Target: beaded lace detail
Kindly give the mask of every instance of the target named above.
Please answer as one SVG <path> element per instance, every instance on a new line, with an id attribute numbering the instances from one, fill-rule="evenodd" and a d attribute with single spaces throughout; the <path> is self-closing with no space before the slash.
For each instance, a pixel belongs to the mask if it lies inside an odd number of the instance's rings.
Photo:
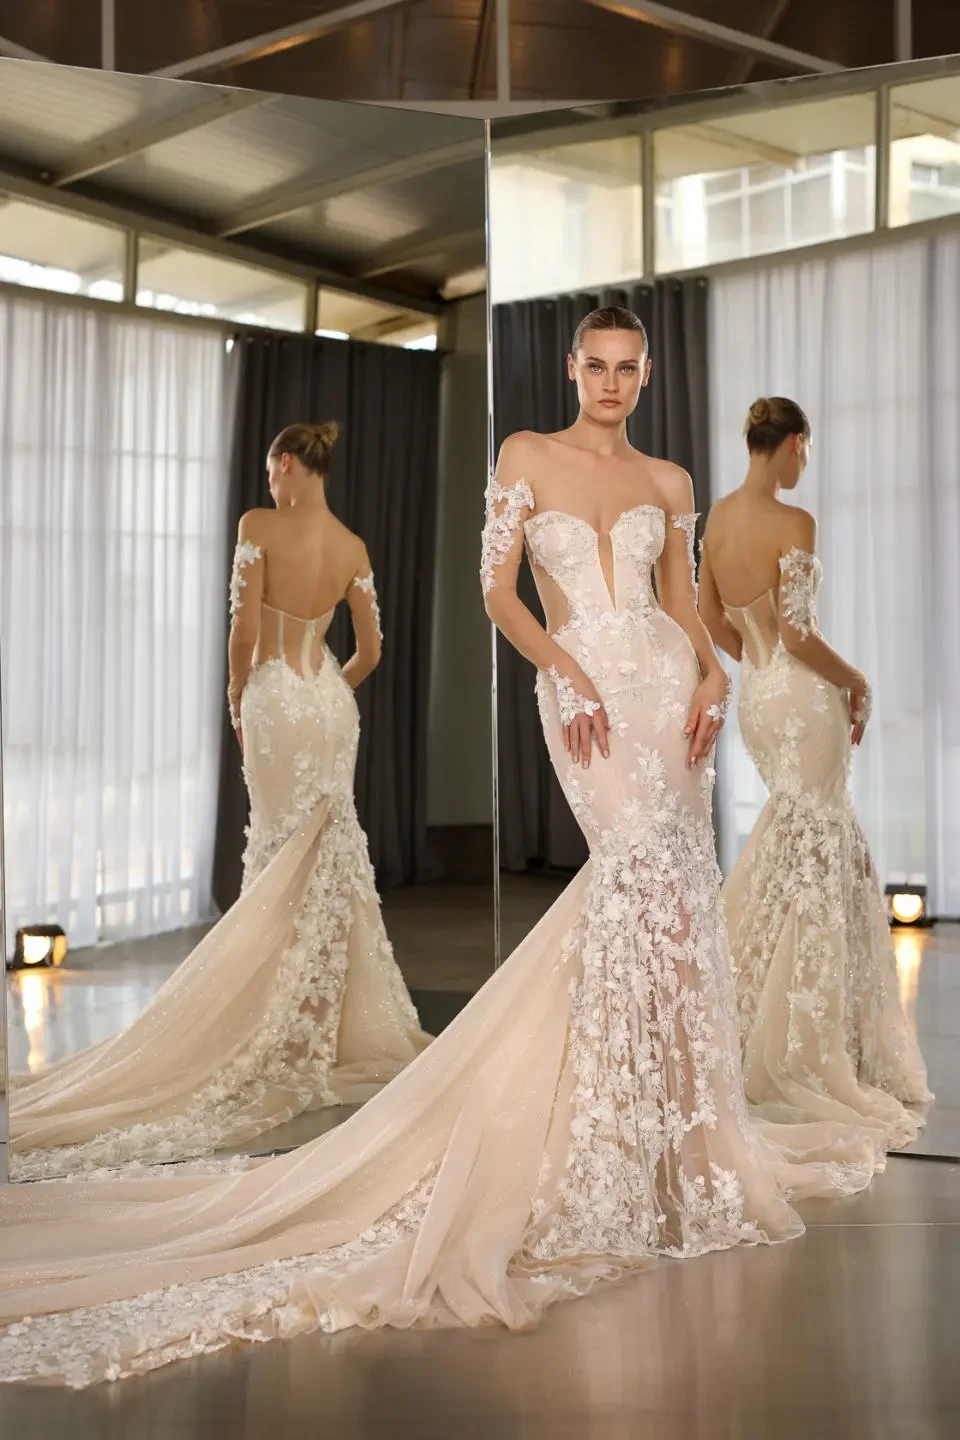
<path id="1" fill-rule="evenodd" d="M 250 541 L 241 541 L 235 548 L 230 587 L 230 613 L 233 617 L 239 609 L 242 597 L 241 592 L 247 583 L 242 570 L 263 559 L 263 553 L 260 547 Z"/>
<path id="2" fill-rule="evenodd" d="M 382 641 L 381 617 L 373 573 L 363 576 L 356 576 L 351 582 L 351 586 L 355 587 L 368 596 L 371 604 L 377 635 Z"/>
<path id="3" fill-rule="evenodd" d="M 815 555 L 795 547 L 780 558 L 779 564 L 781 575 L 780 602 L 783 615 L 795 631 L 804 639 L 818 632 L 816 601 L 822 575 L 821 561 Z"/>

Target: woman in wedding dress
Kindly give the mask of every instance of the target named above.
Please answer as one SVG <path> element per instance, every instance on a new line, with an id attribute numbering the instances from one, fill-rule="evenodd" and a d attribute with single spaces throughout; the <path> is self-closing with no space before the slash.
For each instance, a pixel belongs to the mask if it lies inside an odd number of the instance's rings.
<path id="1" fill-rule="evenodd" d="M 744 484 L 710 509 L 700 571 L 700 611 L 714 640 L 742 665 L 738 723 L 744 742 L 770 793 L 743 854 L 724 885 L 723 899 L 736 973 L 747 1100 L 774 1113 L 785 1104 L 810 1117 L 875 1125 L 891 1148 L 915 1140 L 924 1120 L 904 1105 L 929 1102 L 924 1062 L 901 1008 L 894 953 L 873 861 L 849 795 L 851 751 L 860 742 L 871 710 L 866 678 L 832 649 L 819 633 L 815 603 L 821 578 L 813 517 L 777 497 L 797 486 L 809 458 L 810 426 L 804 411 L 788 398 L 759 398 L 751 408 L 744 431 L 751 462 Z"/>
<path id="2" fill-rule="evenodd" d="M 364 544 L 332 515 L 323 488 L 337 426 L 298 424 L 281 431 L 268 452 L 269 483 L 276 510 L 252 510 L 241 519 L 231 585 L 229 697 L 251 803 L 242 896 L 123 1032 L 33 1076 L 13 1076 L 10 1106 L 10 1160 L 13 1179 L 36 1178 L 125 1163 L 176 1160 L 242 1144 L 308 1109 L 366 1100 L 427 1044 L 384 931 L 366 841 L 354 809 L 353 785 L 359 730 L 354 690 L 380 661 L 380 629 L 373 578 Z M 350 605 L 357 650 L 341 671 L 324 639 L 340 600 Z"/>
<path id="3" fill-rule="evenodd" d="M 587 865 L 502 966 L 434 1042 L 358 1112 L 317 1141 L 224 1178 L 180 1173 L 9 1187 L 0 1196 L 0 1324 L 0 1377 L 81 1386 L 229 1345 L 353 1326 L 533 1325 L 547 1305 L 667 1256 L 696 1256 L 722 1247 L 784 1240 L 804 1230 L 787 1197 L 848 1194 L 865 1186 L 883 1157 L 872 1132 L 835 1124 L 753 1124 L 743 1099 L 736 1014 L 710 819 L 713 748 L 728 685 L 696 608 L 691 561 L 693 526 L 691 482 L 681 470 L 633 451 L 624 430 L 649 371 L 643 327 L 629 311 L 597 311 L 578 332 L 569 362 L 582 402 L 578 422 L 557 436 L 515 435 L 505 443 L 489 493 L 481 572 L 489 613 L 539 670 L 538 692 L 549 751 L 592 849 Z M 517 597 L 514 580 L 526 547 L 549 618 L 544 629 Z"/>

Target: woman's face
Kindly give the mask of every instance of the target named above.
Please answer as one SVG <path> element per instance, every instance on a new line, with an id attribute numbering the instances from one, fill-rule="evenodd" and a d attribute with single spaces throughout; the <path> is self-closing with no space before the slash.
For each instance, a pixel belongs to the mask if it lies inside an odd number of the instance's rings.
<path id="1" fill-rule="evenodd" d="M 599 424 L 614 425 L 622 423 L 636 408 L 641 390 L 647 383 L 650 371 L 650 362 L 646 355 L 642 333 L 628 330 L 586 331 L 577 354 L 568 356 L 568 376 L 576 382 L 581 412 Z"/>

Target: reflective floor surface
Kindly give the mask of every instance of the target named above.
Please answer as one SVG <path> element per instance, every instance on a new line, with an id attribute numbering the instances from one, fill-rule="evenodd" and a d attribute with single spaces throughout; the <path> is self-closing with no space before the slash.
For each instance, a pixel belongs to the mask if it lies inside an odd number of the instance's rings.
<path id="1" fill-rule="evenodd" d="M 532 1334 L 511 1335 L 503 1331 L 347 1332 L 210 1356 L 112 1386 L 76 1393 L 0 1388 L 0 1434 L 22 1440 L 169 1440 L 525 1440 L 829 1440 L 953 1440 L 960 1435 L 960 1370 L 955 1321 L 960 1309 L 960 1165 L 894 1157 L 869 1193 L 852 1200 L 806 1206 L 807 1233 L 796 1241 L 658 1266 L 584 1300 L 559 1305 Z"/>
<path id="2" fill-rule="evenodd" d="M 205 932 L 199 928 L 139 942 L 76 953 L 65 970 L 22 972 L 10 977 L 8 989 L 10 1063 L 13 1070 L 39 1068 L 116 1033 L 133 1019 Z M 383 912 L 405 980 L 414 992 L 425 1029 L 435 1034 L 491 974 L 493 950 L 490 890 L 478 885 L 416 886 L 386 893 Z M 907 1014 L 916 1027 L 936 1097 L 925 1132 L 913 1148 L 917 1153 L 960 1157 L 960 924 L 943 924 L 927 930 L 894 931 L 901 996 Z M 560 890 L 562 880 L 505 876 L 503 889 L 504 953 L 510 952 Z M 257 1143 L 266 1149 L 304 1143 L 336 1122 L 327 1112 L 299 1118 Z"/>

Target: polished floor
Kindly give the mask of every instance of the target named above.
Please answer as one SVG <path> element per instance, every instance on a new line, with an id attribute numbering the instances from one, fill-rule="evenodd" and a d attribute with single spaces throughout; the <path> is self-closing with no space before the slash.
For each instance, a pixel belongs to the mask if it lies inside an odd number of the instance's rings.
<path id="1" fill-rule="evenodd" d="M 204 927 L 134 943 L 76 952 L 63 971 L 20 972 L 8 978 L 9 1058 L 12 1070 L 41 1068 L 119 1031 L 128 1024 L 205 933 Z M 438 884 L 387 891 L 383 901 L 384 917 L 400 965 L 428 1031 L 436 1034 L 490 975 L 493 965 L 493 907 L 490 889 L 480 885 Z M 926 1128 L 913 1149 L 916 1153 L 960 1158 L 960 924 L 943 924 L 927 930 L 894 931 L 902 1002 L 918 1033 L 936 1097 Z M 510 954 L 564 886 L 561 879 L 504 876 L 501 891 L 502 953 Z M 344 1116 L 342 1110 L 300 1117 L 258 1139 L 257 1149 L 281 1149 L 307 1142 Z"/>
<path id="2" fill-rule="evenodd" d="M 0 1388 L 0 1437 L 41 1440 L 69 1434 L 71 1440 L 318 1440 L 641 1440 L 952 1440 L 960 1435 L 960 1371 L 955 1320 L 960 1311 L 960 1162 L 916 1155 L 894 1157 L 867 1193 L 851 1200 L 803 1205 L 807 1234 L 790 1243 L 662 1264 L 622 1284 L 553 1310 L 536 1332 L 350 1332 L 210 1356 L 138 1379 L 79 1393 Z M 53 1059 L 120 1027 L 200 937 L 195 933 L 73 957 L 76 969 L 16 977 L 10 1055 L 18 1066 L 31 1054 Z M 453 886 L 427 914 L 422 891 L 399 892 L 385 899 L 386 920 L 400 961 L 428 1028 L 440 1029 L 491 970 L 490 892 Z M 960 925 L 896 934 L 901 996 L 921 1035 L 938 1098 L 922 1146 L 960 1155 Z M 561 884 L 507 879 L 503 895 L 505 952 L 522 937 Z M 345 1116 L 339 1110 L 276 1130 L 270 1147 L 296 1144 Z"/>
<path id="3" fill-rule="evenodd" d="M 955 1322 L 960 1308 L 960 1165 L 893 1158 L 869 1192 L 852 1200 L 806 1206 L 807 1234 L 780 1246 L 726 1252 L 691 1261 L 668 1262 L 587 1299 L 558 1306 L 531 1334 L 511 1335 L 503 1331 L 346 1332 L 211 1356 L 108 1387 L 76 1393 L 0 1388 L 0 1434 L 21 1440 L 169 1440 L 485 1440 L 815 1440 L 955 1440 L 960 1434 L 960 1371 Z"/>

